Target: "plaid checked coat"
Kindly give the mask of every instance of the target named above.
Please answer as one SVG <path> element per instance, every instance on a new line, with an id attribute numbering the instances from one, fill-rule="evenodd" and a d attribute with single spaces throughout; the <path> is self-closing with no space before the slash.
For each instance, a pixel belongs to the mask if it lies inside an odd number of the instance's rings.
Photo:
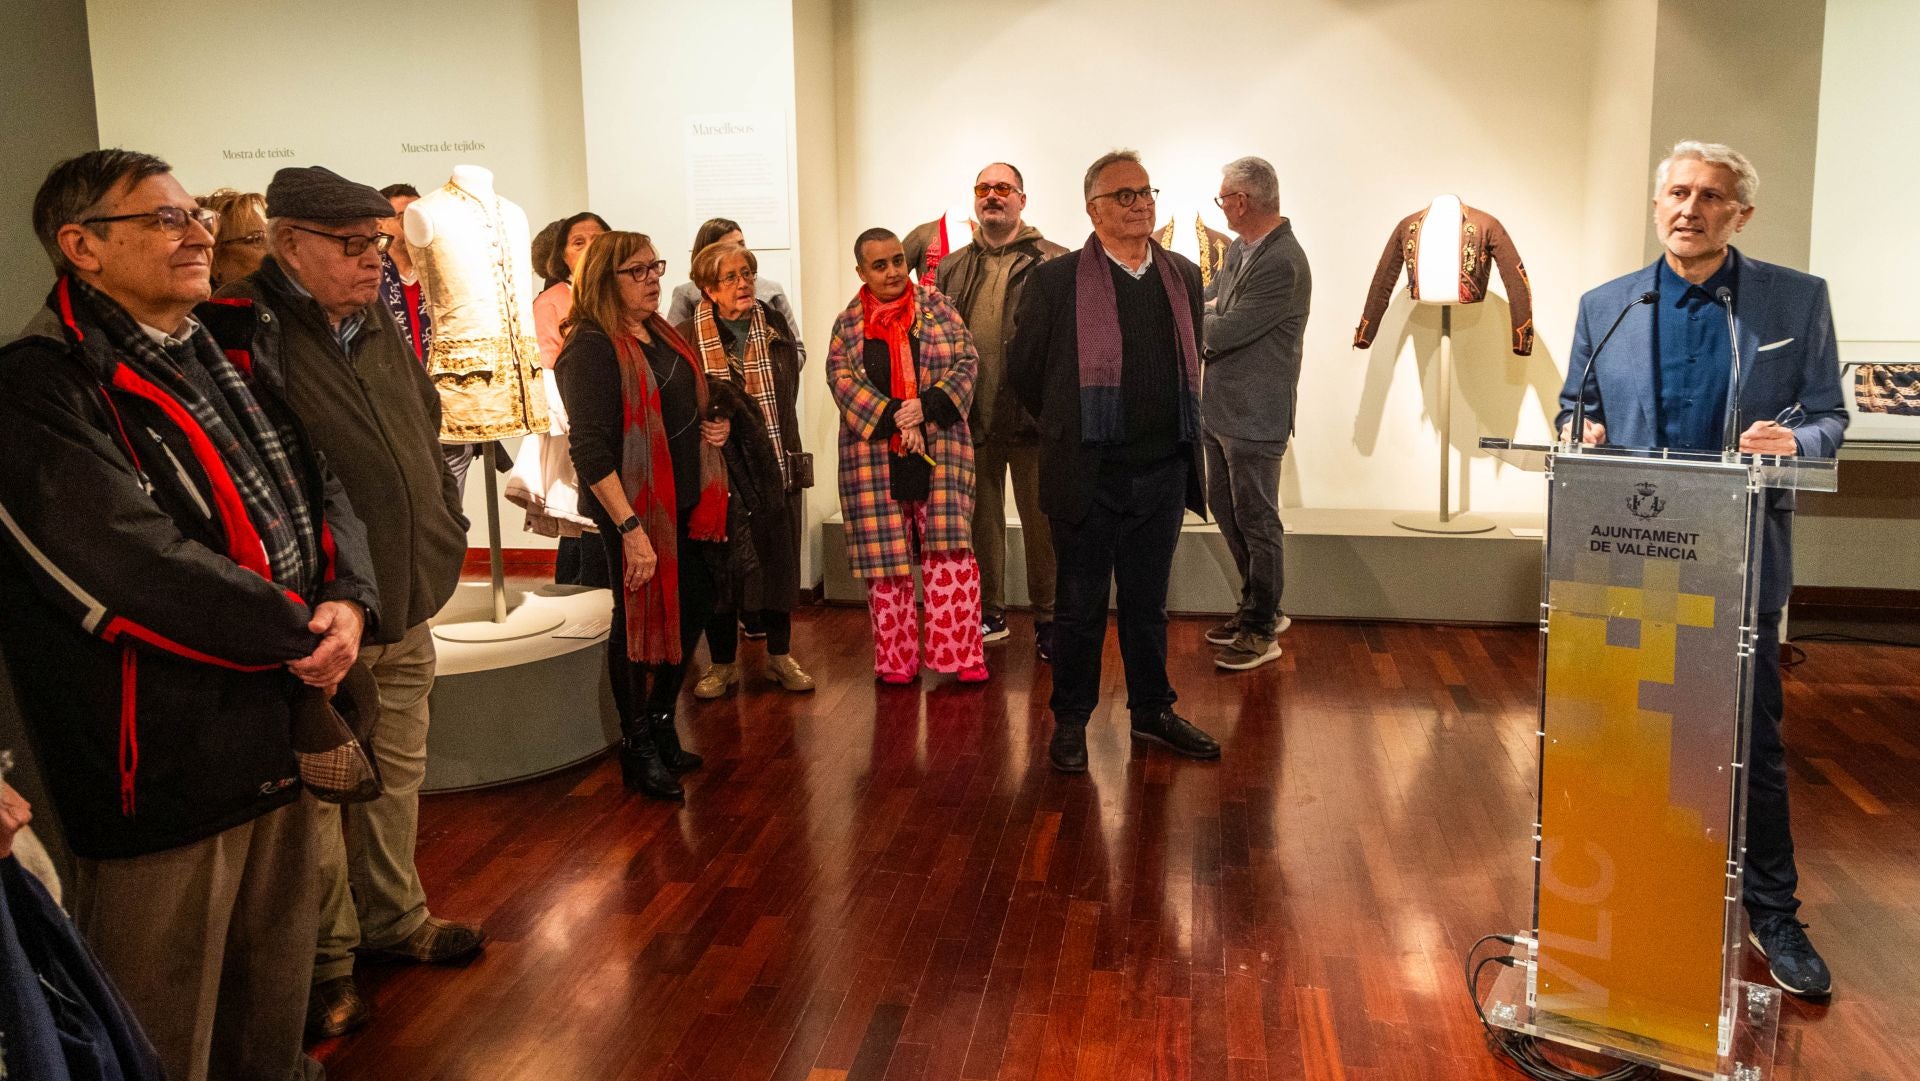
<path id="1" fill-rule="evenodd" d="M 851 572 L 855 577 L 870 578 L 911 575 L 914 553 L 909 540 L 907 517 L 891 495 L 888 438 L 893 432 L 889 408 L 893 403 L 868 377 L 864 362 L 866 338 L 858 296 L 836 319 L 825 373 L 842 418 L 839 439 L 838 480 Z M 938 391 L 952 400 L 959 420 L 940 426 L 930 415 L 923 427 L 929 456 L 935 460 L 929 492 L 924 552 L 971 549 L 970 523 L 975 495 L 974 452 L 965 418 L 970 408 L 978 359 L 972 337 L 958 313 L 940 293 L 915 285 L 917 313 L 912 331 L 921 392 Z"/>

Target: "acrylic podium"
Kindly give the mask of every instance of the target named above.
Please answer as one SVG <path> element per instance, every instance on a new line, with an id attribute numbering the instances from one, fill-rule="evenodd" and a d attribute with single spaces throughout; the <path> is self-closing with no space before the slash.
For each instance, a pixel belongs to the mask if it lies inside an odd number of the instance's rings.
<path id="1" fill-rule="evenodd" d="M 1770 493 L 1780 489 L 1835 490 L 1837 468 L 1831 459 L 1527 445 L 1486 438 L 1480 446 L 1505 462 L 1548 475 L 1549 505 L 1541 612 L 1541 722 L 1533 929 L 1488 997 L 1487 1019 L 1500 1027 L 1705 1079 L 1764 1081 L 1771 1076 L 1780 992 L 1740 980 L 1746 762 L 1761 527 Z"/>

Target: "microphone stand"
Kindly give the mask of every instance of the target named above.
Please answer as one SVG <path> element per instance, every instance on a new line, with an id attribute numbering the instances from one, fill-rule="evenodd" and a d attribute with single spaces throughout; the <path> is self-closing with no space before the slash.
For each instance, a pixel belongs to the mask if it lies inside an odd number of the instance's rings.
<path id="1" fill-rule="evenodd" d="M 1725 310 L 1730 344 L 1731 365 L 1723 425 L 1723 457 L 1729 460 L 1737 458 L 1739 438 L 1739 398 L 1741 387 L 1741 362 L 1738 329 L 1731 290 L 1723 285 L 1716 291 L 1716 301 Z"/>
<path id="2" fill-rule="evenodd" d="M 1584 430 L 1586 421 L 1585 404 L 1585 392 L 1587 379 L 1592 375 L 1598 357 L 1619 327 L 1628 313 L 1639 305 L 1656 303 L 1658 296 L 1657 292 L 1647 291 L 1638 295 L 1620 312 L 1607 332 L 1589 356 L 1580 378 L 1573 415 L 1569 418 L 1566 451 L 1572 453 L 1580 453 L 1584 445 Z"/>

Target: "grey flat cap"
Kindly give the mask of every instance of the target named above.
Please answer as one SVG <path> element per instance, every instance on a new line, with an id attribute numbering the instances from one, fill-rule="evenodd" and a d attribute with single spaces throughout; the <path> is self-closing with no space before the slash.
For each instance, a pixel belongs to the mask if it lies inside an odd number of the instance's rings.
<path id="1" fill-rule="evenodd" d="M 267 214 L 270 218 L 290 218 L 317 221 L 341 221 L 392 217 L 391 203 L 373 187 L 351 181 L 321 166 L 283 168 L 277 171 L 266 190 Z"/>

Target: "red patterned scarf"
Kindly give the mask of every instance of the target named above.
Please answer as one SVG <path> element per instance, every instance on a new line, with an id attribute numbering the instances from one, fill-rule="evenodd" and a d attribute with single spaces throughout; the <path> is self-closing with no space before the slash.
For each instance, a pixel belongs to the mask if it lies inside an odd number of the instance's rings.
<path id="1" fill-rule="evenodd" d="M 915 291 L 911 286 L 893 301 L 882 303 L 868 287 L 863 285 L 860 292 L 865 337 L 886 342 L 891 368 L 891 398 L 902 401 L 917 398 L 919 392 L 916 368 L 909 339 L 916 309 Z M 897 456 L 905 453 L 898 431 L 889 440 L 890 451 Z"/>
<path id="2" fill-rule="evenodd" d="M 623 333 L 613 336 L 620 365 L 624 423 L 620 472 L 622 486 L 658 559 L 654 575 L 643 586 L 625 588 L 628 657 L 636 663 L 669 664 L 681 662 L 676 525 L 678 501 L 659 391 L 638 338 Z M 720 450 L 701 441 L 701 493 L 688 528 L 690 538 L 705 541 L 724 541 L 727 497 L 726 472 Z M 708 396 L 705 378 L 690 346 L 657 312 L 646 321 L 648 331 L 675 351 L 693 373 L 698 416 L 706 417 Z"/>

